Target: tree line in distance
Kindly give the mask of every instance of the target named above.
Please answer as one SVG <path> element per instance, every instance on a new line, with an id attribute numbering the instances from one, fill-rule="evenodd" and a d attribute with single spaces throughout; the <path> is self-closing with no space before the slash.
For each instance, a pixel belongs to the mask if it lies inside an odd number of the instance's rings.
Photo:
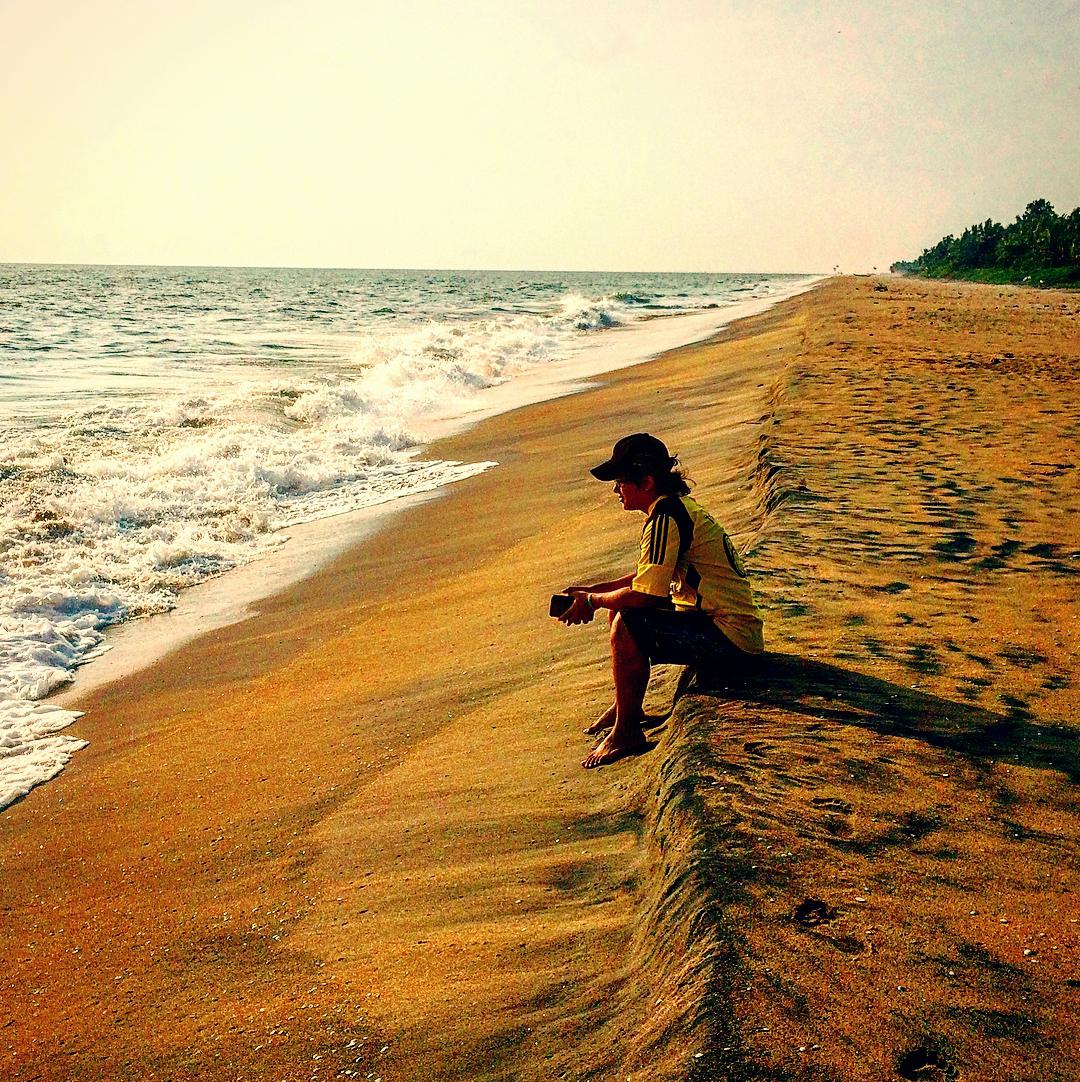
<path id="1" fill-rule="evenodd" d="M 990 220 L 967 227 L 959 236 L 947 235 L 912 261 L 899 261 L 891 265 L 892 272 L 935 278 L 956 278 L 997 283 L 1024 282 L 1047 285 L 1080 284 L 1080 206 L 1067 215 L 1058 215 L 1048 200 L 1038 199 L 1028 204 L 1023 214 L 1007 227 Z"/>

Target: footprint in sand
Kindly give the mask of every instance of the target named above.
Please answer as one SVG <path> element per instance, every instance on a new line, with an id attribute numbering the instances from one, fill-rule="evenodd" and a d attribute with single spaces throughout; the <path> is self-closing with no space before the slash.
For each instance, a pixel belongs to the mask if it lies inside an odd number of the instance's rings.
<path id="1" fill-rule="evenodd" d="M 1006 559 L 1014 555 L 1022 546 L 1022 541 L 1015 539 L 1007 539 L 993 546 L 991 550 L 993 555 L 1002 559 Z"/>
<path id="2" fill-rule="evenodd" d="M 936 649 L 931 643 L 912 643 L 906 648 L 905 655 L 900 661 L 904 666 L 916 672 L 927 675 L 939 675 L 945 670 L 936 654 Z"/>
<path id="3" fill-rule="evenodd" d="M 821 899 L 808 897 L 795 907 L 792 917 L 797 923 L 807 927 L 812 927 L 835 920 L 838 914 L 836 910 Z"/>
<path id="4" fill-rule="evenodd" d="M 829 813 L 822 817 L 820 825 L 827 834 L 835 838 L 849 839 L 854 834 L 853 829 L 847 817 L 852 812 L 852 805 L 842 799 L 826 797 L 812 798 L 811 802 L 816 809 Z"/>
<path id="5" fill-rule="evenodd" d="M 943 559 L 956 561 L 965 559 L 973 552 L 977 544 L 976 540 L 971 535 L 961 531 L 955 531 L 942 540 L 935 543 L 931 546 L 938 556 Z"/>
<path id="6" fill-rule="evenodd" d="M 865 942 L 852 935 L 841 935 L 837 936 L 828 936 L 824 937 L 832 946 L 844 953 L 851 954 L 861 953 L 865 948 Z"/>
<path id="7" fill-rule="evenodd" d="M 1055 556 L 1057 546 L 1050 543 L 1035 543 L 1024 548 L 1024 552 L 1037 558 L 1050 559 Z"/>
<path id="8" fill-rule="evenodd" d="M 852 805 L 844 800 L 837 798 L 817 797 L 812 799 L 811 803 L 816 807 L 828 810 L 849 814 L 852 810 Z"/>
<path id="9" fill-rule="evenodd" d="M 958 1070 L 946 1057 L 933 1047 L 925 1044 L 909 1050 L 898 1059 L 896 1066 L 897 1072 L 901 1078 L 913 1082 L 953 1082 L 960 1077 Z"/>
<path id="10" fill-rule="evenodd" d="M 912 589 L 908 583 L 901 581 L 894 581 L 884 585 L 869 587 L 873 591 L 889 594 L 898 594 Z"/>
<path id="11" fill-rule="evenodd" d="M 1028 669 L 1044 664 L 1049 660 L 1047 656 L 1030 649 L 1014 644 L 1008 644 L 998 651 L 999 656 L 1011 664 L 1017 667 Z"/>
<path id="12" fill-rule="evenodd" d="M 1026 720 L 1032 717 L 1032 711 L 1027 700 L 1010 694 L 1000 694 L 999 701 L 1007 708 L 1007 715 L 1010 719 L 1017 720 Z"/>

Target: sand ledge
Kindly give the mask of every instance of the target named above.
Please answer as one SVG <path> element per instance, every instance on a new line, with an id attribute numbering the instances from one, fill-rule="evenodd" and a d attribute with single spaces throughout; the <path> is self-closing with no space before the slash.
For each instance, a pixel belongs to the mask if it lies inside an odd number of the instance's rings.
<path id="1" fill-rule="evenodd" d="M 1080 405 L 1075 397 L 1080 316 L 1074 295 L 935 283 L 837 281 L 815 295 L 813 322 L 777 386 L 773 415 L 763 418 L 756 481 L 765 516 L 750 557 L 770 619 L 772 653 L 747 675 L 697 680 L 678 700 L 663 751 L 676 772 L 675 791 L 659 785 L 647 816 L 660 847 L 674 843 L 683 874 L 660 863 L 657 876 L 677 883 L 684 938 L 702 960 L 687 983 L 704 989 L 683 1011 L 697 1026 L 698 1059 L 676 1078 L 1065 1078 L 1076 1072 L 1077 903 L 1080 873 L 1069 841 L 1079 807 L 1075 720 L 1080 706 L 1069 672 L 1077 646 L 1075 483 L 1069 450 L 1080 436 Z M 673 798 L 689 821 L 674 829 L 663 820 Z"/>

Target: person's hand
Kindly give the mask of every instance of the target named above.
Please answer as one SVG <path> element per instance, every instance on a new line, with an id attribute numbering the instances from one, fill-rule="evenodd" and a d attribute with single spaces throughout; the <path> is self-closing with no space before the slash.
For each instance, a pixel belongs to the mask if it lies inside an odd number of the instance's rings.
<path id="1" fill-rule="evenodd" d="M 594 615 L 594 610 L 587 600 L 587 593 L 577 592 L 571 605 L 558 619 L 568 626 L 592 622 Z"/>
<path id="2" fill-rule="evenodd" d="M 561 592 L 572 595 L 580 594 L 589 592 L 592 588 L 590 586 L 576 585 L 571 585 L 563 588 Z"/>

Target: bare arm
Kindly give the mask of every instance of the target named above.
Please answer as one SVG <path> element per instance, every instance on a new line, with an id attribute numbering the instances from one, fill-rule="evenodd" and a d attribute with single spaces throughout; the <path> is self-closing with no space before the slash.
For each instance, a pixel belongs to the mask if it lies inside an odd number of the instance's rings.
<path id="1" fill-rule="evenodd" d="M 634 590 L 628 581 L 625 585 L 618 585 L 612 590 L 589 592 L 586 596 L 593 608 L 603 608 L 616 611 L 628 608 L 639 608 L 650 607 L 663 602 L 663 598 Z M 634 576 L 629 576 L 631 582 Z"/>
<path id="2" fill-rule="evenodd" d="M 628 584 L 612 590 L 596 592 L 592 591 L 575 593 L 573 605 L 559 618 L 566 625 L 571 625 L 591 622 L 596 609 L 605 608 L 615 612 L 625 609 L 651 607 L 662 602 L 663 598 L 637 591 Z M 628 576 L 631 581 L 634 576 Z"/>
<path id="3" fill-rule="evenodd" d="M 571 588 L 567 591 L 573 595 L 573 603 L 560 619 L 568 625 L 591 622 L 596 608 L 605 608 L 614 613 L 631 608 L 638 609 L 653 607 L 667 600 L 674 570 L 679 557 L 681 540 L 678 523 L 668 512 L 648 517 L 642 532 L 636 573 L 611 582 L 584 588 Z"/>

